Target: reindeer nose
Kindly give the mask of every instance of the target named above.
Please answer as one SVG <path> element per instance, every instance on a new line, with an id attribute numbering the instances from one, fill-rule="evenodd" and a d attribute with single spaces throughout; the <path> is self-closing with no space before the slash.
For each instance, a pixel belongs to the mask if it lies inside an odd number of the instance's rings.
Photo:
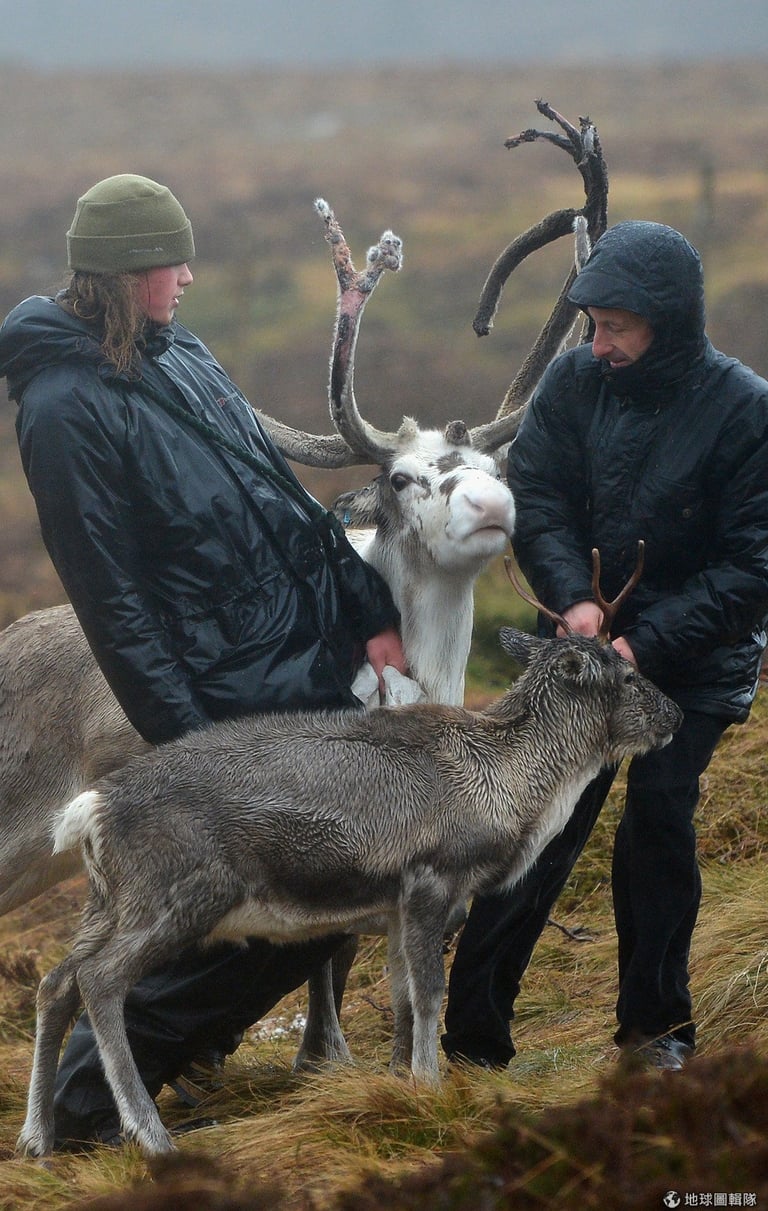
<path id="1" fill-rule="evenodd" d="M 514 521 L 514 505 L 510 494 L 501 483 L 488 482 L 483 485 L 468 485 L 461 494 L 461 499 L 475 522 L 481 522 L 484 527 L 498 527 L 511 534 Z"/>

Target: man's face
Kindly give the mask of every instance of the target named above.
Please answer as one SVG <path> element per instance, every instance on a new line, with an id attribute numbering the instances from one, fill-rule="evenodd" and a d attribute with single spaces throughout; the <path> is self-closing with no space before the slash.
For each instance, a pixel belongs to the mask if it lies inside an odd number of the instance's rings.
<path id="1" fill-rule="evenodd" d="M 161 325 L 166 325 L 170 323 L 178 306 L 185 287 L 192 283 L 193 277 L 187 264 L 175 266 L 155 268 L 137 273 L 137 288 L 140 304 L 150 319 Z"/>
<path id="2" fill-rule="evenodd" d="M 589 307 L 587 311 L 596 326 L 591 346 L 595 357 L 609 362 L 612 369 L 618 369 L 634 363 L 646 352 L 653 340 L 653 329 L 646 319 L 630 311 L 616 308 Z"/>

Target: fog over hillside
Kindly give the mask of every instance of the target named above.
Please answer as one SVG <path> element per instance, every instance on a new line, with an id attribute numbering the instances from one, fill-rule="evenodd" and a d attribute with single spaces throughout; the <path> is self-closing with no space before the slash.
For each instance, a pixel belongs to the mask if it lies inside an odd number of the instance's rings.
<path id="1" fill-rule="evenodd" d="M 592 0 L 588 5 L 563 0 L 299 0 L 276 5 L 270 0 L 137 0 L 125 5 L 107 0 L 0 0 L 0 61 L 47 68 L 181 65 L 220 66 L 230 64 L 337 66 L 348 63 L 517 62 L 544 59 L 569 63 L 616 60 L 686 60 L 768 55 L 768 3 L 759 0 L 644 0 L 643 4 L 617 0 Z"/>

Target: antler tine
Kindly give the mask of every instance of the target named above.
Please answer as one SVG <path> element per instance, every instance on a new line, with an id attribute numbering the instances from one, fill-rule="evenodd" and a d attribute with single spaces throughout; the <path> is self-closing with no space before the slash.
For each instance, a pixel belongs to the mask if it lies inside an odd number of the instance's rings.
<path id="1" fill-rule="evenodd" d="M 586 220 L 586 235 L 591 246 L 604 231 L 607 223 L 608 176 L 597 131 L 588 117 L 581 118 L 579 131 L 545 101 L 539 99 L 536 103 L 538 111 L 560 126 L 566 136 L 529 129 L 504 142 L 506 147 L 513 148 L 525 143 L 546 140 L 570 154 L 581 174 L 585 192 L 585 204 L 581 209 L 569 208 L 555 211 L 513 240 L 495 262 L 484 285 L 473 324 L 478 337 L 490 333 L 505 283 L 516 267 L 533 252 L 572 232 L 580 219 Z M 529 398 L 545 367 L 566 340 L 578 314 L 578 309 L 566 298 L 579 267 L 575 266 L 569 272 L 552 311 L 505 395 L 494 422 L 472 431 L 473 442 L 480 448 L 493 449 L 511 440 L 519 427 Z"/>
<path id="2" fill-rule="evenodd" d="M 581 209 L 568 208 L 554 212 L 517 237 L 497 259 L 483 289 L 473 325 L 479 336 L 488 335 L 504 283 L 520 262 L 532 252 L 573 230 L 573 222 L 578 214 L 587 217 L 590 240 L 594 242 L 604 231 L 607 221 L 608 175 L 597 130 L 588 117 L 580 118 L 580 132 L 546 102 L 540 99 L 536 103 L 539 112 L 559 124 L 566 132 L 567 138 L 547 132 L 529 129 L 505 141 L 505 147 L 512 148 L 540 140 L 548 141 L 568 152 L 574 160 L 582 176 L 585 193 L 585 204 Z"/>
<path id="3" fill-rule="evenodd" d="M 617 596 L 610 602 L 603 597 L 600 586 L 601 571 L 600 554 L 597 548 L 592 549 L 593 573 L 592 587 L 594 600 L 603 612 L 603 618 L 597 637 L 604 642 L 608 642 L 610 638 L 610 630 L 618 610 L 640 580 L 644 566 L 645 544 L 643 540 L 639 540 L 638 544 L 636 564 L 634 571 Z"/>
<path id="4" fill-rule="evenodd" d="M 476 334 L 480 337 L 488 335 L 493 327 L 493 320 L 497 311 L 504 285 L 518 265 L 532 253 L 573 231 L 574 222 L 579 211 L 570 207 L 553 212 L 516 237 L 498 257 L 485 282 L 472 326 Z"/>
<path id="5" fill-rule="evenodd" d="M 515 590 L 521 598 L 557 625 L 561 626 L 566 633 L 572 633 L 572 627 L 563 617 L 545 606 L 531 593 L 525 589 L 518 574 L 515 563 L 511 556 L 505 556 L 504 560 L 505 570 L 510 581 Z"/>
<path id="6" fill-rule="evenodd" d="M 366 269 L 360 272 L 355 269 L 347 243 L 331 208 L 323 199 L 316 199 L 315 209 L 325 221 L 326 239 L 331 248 L 339 289 L 329 394 L 330 409 L 337 433 L 332 435 L 315 435 L 293 428 L 255 408 L 256 415 L 272 439 L 284 455 L 302 465 L 332 469 L 355 465 L 380 465 L 397 445 L 397 434 L 379 431 L 361 417 L 354 399 L 353 384 L 354 354 L 361 315 L 367 301 L 385 270 L 398 271 L 402 263 L 402 243 L 390 230 L 368 251 Z"/>

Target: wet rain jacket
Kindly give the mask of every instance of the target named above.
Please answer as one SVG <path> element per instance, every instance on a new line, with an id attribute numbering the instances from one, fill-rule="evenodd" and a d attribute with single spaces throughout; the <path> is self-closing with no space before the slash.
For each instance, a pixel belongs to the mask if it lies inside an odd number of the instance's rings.
<path id="1" fill-rule="evenodd" d="M 705 335 L 702 273 L 698 254 L 678 232 L 656 223 L 618 223 L 599 240 L 569 295 L 581 307 L 625 308 L 646 318 L 655 332 L 651 346 L 633 365 L 613 371 L 584 344 L 559 356 L 544 375 L 509 456 L 509 482 L 518 503 L 514 551 L 541 602 L 559 613 L 581 600 L 592 600 L 591 548 L 600 548 L 604 597 L 614 597 L 634 569 L 638 539 L 646 542 L 643 578 L 618 615 L 611 634 L 626 636 L 640 668 L 683 706 L 738 721 L 746 718 L 756 690 L 768 604 L 768 383 L 739 362 L 715 350 Z"/>
<path id="2" fill-rule="evenodd" d="M 32 297 L 13 309 L 0 330 L 0 375 L 7 376 L 11 398 L 18 400 L 17 430 L 24 469 L 37 506 L 44 541 L 102 671 L 133 725 L 150 742 L 159 743 L 207 721 L 243 712 L 357 704 L 349 688 L 369 638 L 399 621 L 387 586 L 335 530 L 318 504 L 306 493 L 258 423 L 249 404 L 202 343 L 178 322 L 154 331 L 143 354 L 139 380 L 120 379 L 104 360 L 92 329 L 49 298 Z M 198 419 L 226 444 L 185 422 L 186 414 Z M 159 406 L 159 397 L 183 411 L 182 419 Z"/>

